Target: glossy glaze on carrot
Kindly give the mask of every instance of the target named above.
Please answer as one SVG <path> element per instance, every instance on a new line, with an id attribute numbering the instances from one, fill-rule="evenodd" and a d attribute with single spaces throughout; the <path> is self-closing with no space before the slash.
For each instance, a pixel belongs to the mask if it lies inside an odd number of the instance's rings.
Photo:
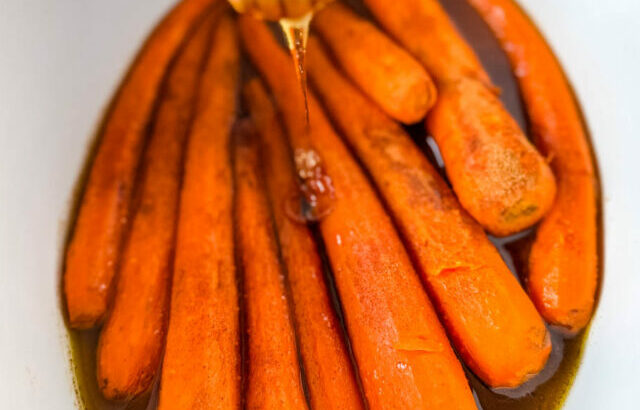
<path id="1" fill-rule="evenodd" d="M 361 170 L 333 130 L 314 96 L 309 94 L 311 127 L 309 136 L 314 148 L 326 162 L 326 169 L 335 185 L 335 202 L 332 212 L 320 221 L 319 225 L 329 256 L 366 397 L 371 409 L 475 409 L 475 403 L 462 369 L 392 223 Z M 240 25 L 243 42 L 251 60 L 264 77 L 281 109 L 289 138 L 294 141 L 306 127 L 303 106 L 288 103 L 291 93 L 300 93 L 290 61 L 263 24 L 250 18 L 240 17 Z"/>
<path id="2" fill-rule="evenodd" d="M 233 218 L 233 185 L 230 152 L 230 131 L 236 112 L 239 69 L 239 47 L 235 25 L 230 15 L 226 15 L 221 20 L 213 35 L 211 51 L 201 81 L 195 115 L 187 148 L 177 232 L 170 318 L 159 395 L 159 410 L 200 409 L 239 409 L 241 404 L 239 309 L 234 255 Z"/>
<path id="3" fill-rule="evenodd" d="M 235 212 L 236 232 L 243 273 L 244 298 L 247 328 L 248 358 L 245 398 L 247 409 L 307 409 L 298 358 L 295 334 L 285 288 L 283 267 L 280 262 L 278 246 L 272 216 L 260 167 L 255 130 L 249 122 L 235 133 L 234 165 L 236 193 Z"/>
<path id="4" fill-rule="evenodd" d="M 98 382 L 104 396 L 110 399 L 127 400 L 149 389 L 160 364 L 168 316 L 170 279 L 173 271 L 173 254 L 182 170 L 183 152 L 189 129 L 198 85 L 205 54 L 208 49 L 212 21 L 209 17 L 189 41 L 170 72 L 147 149 L 144 155 L 138 195 L 138 203 L 132 217 L 132 227 L 125 247 L 112 310 L 101 332 L 97 353 Z"/>
<path id="5" fill-rule="evenodd" d="M 536 144 L 549 158 L 558 183 L 558 194 L 554 205 L 549 214 L 540 224 L 530 257 L 528 289 L 533 300 L 546 320 L 574 332 L 580 330 L 588 323 L 593 310 L 598 274 L 597 247 L 597 191 L 594 167 L 585 128 L 582 122 L 579 108 L 560 65 L 542 36 L 522 10 L 510 0 L 469 0 L 488 24 L 501 43 L 510 61 L 521 90 Z"/>
<path id="6" fill-rule="evenodd" d="M 312 407 L 316 409 L 362 409 L 363 405 L 356 378 L 343 337 L 341 326 L 332 307 L 324 277 L 324 272 L 317 246 L 308 227 L 288 215 L 292 211 L 289 203 L 296 195 L 297 186 L 292 158 L 283 129 L 272 101 L 260 80 L 252 79 L 244 88 L 244 98 L 259 133 L 261 157 L 281 250 L 282 257 L 287 269 L 287 277 L 292 296 L 294 319 L 298 335 L 299 345 Z"/>
<path id="7" fill-rule="evenodd" d="M 185 0 L 167 15 L 146 42 L 118 93 L 104 126 L 96 156 L 92 165 L 66 256 L 64 278 L 64 290 L 70 325 L 74 328 L 90 328 L 102 321 L 106 313 L 113 285 L 113 278 L 120 260 L 122 238 L 128 224 L 133 185 L 147 128 L 163 77 L 172 58 L 195 23 L 214 0 Z"/>
<path id="8" fill-rule="evenodd" d="M 354 149 L 368 170 L 394 216 L 439 311 L 442 320 L 465 363 L 486 383 L 494 387 L 515 387 L 542 369 L 551 350 L 551 344 L 543 321 L 517 280 L 511 273 L 478 224 L 462 209 L 451 190 L 399 125 L 381 112 L 344 77 L 331 62 L 317 38 L 309 39 L 308 56 L 310 78 L 334 121 L 347 141 Z"/>

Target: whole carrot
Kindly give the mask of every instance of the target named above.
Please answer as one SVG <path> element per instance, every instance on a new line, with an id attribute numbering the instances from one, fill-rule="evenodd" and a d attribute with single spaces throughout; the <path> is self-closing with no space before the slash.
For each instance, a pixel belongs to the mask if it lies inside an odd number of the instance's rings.
<path id="1" fill-rule="evenodd" d="M 538 147 L 552 159 L 551 165 L 558 182 L 558 193 L 554 206 L 539 227 L 530 255 L 528 289 L 531 297 L 546 320 L 574 332 L 579 331 L 587 324 L 592 314 L 597 283 L 597 232 L 596 213 L 597 193 L 593 161 L 579 109 L 561 67 L 543 38 L 521 9 L 513 1 L 501 0 L 469 0 L 489 25 L 500 41 L 510 60 L 521 89 L 531 125 L 533 135 Z"/>
<path id="2" fill-rule="evenodd" d="M 462 209 L 451 190 L 399 125 L 386 116 L 355 88 L 332 64 L 317 38 L 310 37 L 308 47 L 309 74 L 312 82 L 337 126 L 367 168 L 393 215 L 438 310 L 442 321 L 463 360 L 483 381 L 493 387 L 516 387 L 543 368 L 551 349 L 551 345 L 544 323 L 526 294 L 477 223 Z"/>
<path id="3" fill-rule="evenodd" d="M 325 161 L 327 172 L 334 182 L 335 193 L 333 211 L 320 221 L 320 229 L 328 252 L 345 315 L 347 327 L 368 403 L 371 409 L 474 409 L 475 405 L 462 368 L 455 355 L 390 220 L 365 176 L 331 127 L 314 96 L 310 94 L 310 113 L 311 125 L 309 136 L 314 148 Z M 300 92 L 291 63 L 264 25 L 252 19 L 241 17 L 240 22 L 241 36 L 250 58 L 267 81 L 280 107 L 290 139 L 294 141 L 306 127 L 303 106 L 288 103 L 290 94 Z"/>
<path id="4" fill-rule="evenodd" d="M 486 229 L 499 236 L 512 234 L 535 224 L 546 214 L 552 205 L 556 190 L 553 174 L 545 160 L 530 143 L 494 93 L 489 80 L 473 52 L 458 33 L 437 0 L 400 0 L 392 2 L 381 0 L 365 0 L 366 4 L 383 26 L 420 60 L 433 76 L 438 86 L 438 101 L 427 117 L 426 127 L 434 137 L 442 153 L 448 177 L 463 207 Z"/>
<path id="5" fill-rule="evenodd" d="M 84 192 L 77 219 L 66 255 L 64 278 L 64 289 L 70 324 L 72 328 L 90 328 L 99 323 L 105 315 L 112 287 L 112 280 L 120 259 L 121 242 L 128 220 L 133 186 L 147 125 L 149 121 L 162 79 L 169 63 L 194 23 L 211 4 L 214 0 L 184 0 L 172 11 L 164 19 L 149 38 L 120 89 L 106 122 Z"/>
<path id="6" fill-rule="evenodd" d="M 390 116 L 404 123 L 414 123 L 423 118 L 436 101 L 436 91 L 434 83 L 423 67 L 407 52 L 395 43 L 370 22 L 358 16 L 345 5 L 337 2 L 326 7 L 314 17 L 313 26 L 328 46 L 343 70 L 358 86 L 362 91 L 374 101 Z"/>
<path id="7" fill-rule="evenodd" d="M 468 77 L 473 78 L 491 87 L 491 81 L 472 49 L 459 34 L 453 23 L 437 0 L 364 0 L 364 3 L 384 28 L 391 35 L 421 62 L 438 83 L 457 80 L 462 77 Z"/>
<path id="8" fill-rule="evenodd" d="M 244 87 L 244 96 L 259 134 L 262 162 L 280 245 L 282 257 L 287 269 L 287 277 L 292 296 L 294 319 L 312 407 L 316 409 L 362 409 L 363 405 L 353 368 L 341 332 L 341 326 L 333 310 L 324 278 L 322 263 L 312 234 L 306 226 L 291 219 L 289 202 L 295 194 L 297 188 L 291 154 L 276 111 L 261 81 L 253 79 Z"/>
<path id="9" fill-rule="evenodd" d="M 230 133 L 237 100 L 236 91 L 239 74 L 239 52 L 236 28 L 230 16 L 223 16 L 214 34 L 212 48 L 201 82 L 197 105 L 186 154 L 185 171 L 180 202 L 180 215 L 178 221 L 170 318 L 160 387 L 159 406 L 160 410 L 201 409 L 239 409 L 241 401 L 238 296 L 235 273 L 233 223 L 233 187 L 230 151 Z"/>
<path id="10" fill-rule="evenodd" d="M 433 135 L 440 149 L 448 176 L 461 204 L 481 225 L 495 235 L 504 236 L 520 231 L 534 224 L 547 213 L 553 203 L 556 190 L 554 177 L 547 163 L 529 142 L 516 123 L 492 92 L 478 81 L 467 77 L 440 87 L 438 101 L 427 117 L 427 127 Z"/>
<path id="11" fill-rule="evenodd" d="M 147 390 L 151 385 L 160 363 L 168 314 L 169 290 L 172 267 L 172 256 L 182 168 L 183 151 L 193 110 L 193 105 L 204 56 L 209 44 L 211 20 L 207 19 L 197 31 L 179 56 L 171 70 L 148 147 L 143 159 L 143 167 L 137 208 L 133 214 L 131 230 L 125 247 L 112 310 L 101 332 L 97 353 L 97 373 L 99 386 L 105 398 L 117 400 L 129 399 Z"/>
<path id="12" fill-rule="evenodd" d="M 236 188 L 235 216 L 238 242 L 244 277 L 244 292 L 248 341 L 248 371 L 245 400 L 247 409 L 307 409 L 305 400 L 297 354 L 296 342 L 286 295 L 283 272 L 278 255 L 278 246 L 264 184 L 260 177 L 258 155 L 255 138 L 255 131 L 249 123 L 242 123 L 246 126 L 236 133 L 234 161 Z"/>

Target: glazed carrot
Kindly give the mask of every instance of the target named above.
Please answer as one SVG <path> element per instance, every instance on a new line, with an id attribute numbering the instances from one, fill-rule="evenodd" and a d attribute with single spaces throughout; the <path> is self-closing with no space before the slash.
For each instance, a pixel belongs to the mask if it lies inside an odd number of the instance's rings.
<path id="1" fill-rule="evenodd" d="M 184 0 L 160 23 L 142 49 L 118 94 L 106 122 L 84 192 L 78 216 L 66 255 L 64 279 L 64 289 L 70 326 L 74 328 L 90 328 L 99 323 L 104 317 L 111 293 L 112 281 L 120 259 L 121 241 L 128 221 L 132 189 L 147 126 L 161 82 L 170 61 L 194 23 L 213 2 L 212 0 Z"/>
<path id="2" fill-rule="evenodd" d="M 461 366 L 454 353 L 401 242 L 390 220 L 365 176 L 329 124 L 313 94 L 310 94 L 310 138 L 315 149 L 325 161 L 326 170 L 335 184 L 334 206 L 332 212 L 322 219 L 319 226 L 328 252 L 345 315 L 347 327 L 368 403 L 371 409 L 475 409 L 475 404 Z M 241 17 L 241 36 L 251 59 L 265 78 L 274 94 L 282 113 L 290 140 L 295 140 L 306 127 L 303 106 L 288 103 L 290 94 L 300 92 L 291 63 L 264 25 L 252 19 Z"/>
<path id="3" fill-rule="evenodd" d="M 364 3 L 384 28 L 391 35 L 421 62 L 438 83 L 457 80 L 462 77 L 474 78 L 491 87 L 491 81 L 474 52 L 459 34 L 453 23 L 437 0 L 364 0 Z"/>
<path id="4" fill-rule="evenodd" d="M 285 17 L 294 19 L 302 17 L 312 9 L 312 3 L 316 3 L 318 0 L 281 0 L 281 2 Z"/>
<path id="5" fill-rule="evenodd" d="M 531 144 L 491 90 L 490 81 L 472 51 L 459 34 L 436 0 L 400 1 L 366 0 L 365 2 L 382 25 L 421 61 L 433 76 L 438 86 L 438 101 L 427 117 L 427 128 L 434 137 L 442 153 L 449 179 L 462 205 L 482 226 L 493 234 L 502 236 L 514 233 L 531 226 L 541 219 L 551 207 L 556 189 L 552 172 L 545 161 Z"/>
<path id="6" fill-rule="evenodd" d="M 327 0 L 229 0 L 236 10 L 241 13 L 248 12 L 255 16 L 268 20 L 275 21 L 284 18 L 296 19 L 302 17 L 309 12 L 327 2 Z"/>
<path id="7" fill-rule="evenodd" d="M 547 217 L 541 223 L 531 251 L 528 288 L 531 297 L 546 320 L 574 332 L 583 328 L 588 322 L 592 314 L 597 283 L 597 234 L 596 211 L 597 193 L 593 160 L 578 107 L 561 67 L 543 38 L 522 10 L 513 1 L 497 0 L 470 0 L 499 39 L 510 60 L 520 86 L 531 124 L 534 138 L 539 148 L 552 159 L 551 165 L 558 182 L 558 194 L 554 205 Z"/>
<path id="8" fill-rule="evenodd" d="M 317 38 L 310 37 L 308 47 L 308 58 L 310 78 L 337 126 L 367 168 L 392 213 L 437 308 L 450 337 L 464 361 L 484 382 L 493 387 L 515 387 L 543 368 L 551 349 L 550 341 L 544 323 L 526 294 L 477 223 L 462 209 L 451 190 L 400 126 L 384 114 L 354 87 L 332 64 Z"/>
<path id="9" fill-rule="evenodd" d="M 211 21 L 209 17 L 197 31 L 179 56 L 170 72 L 149 143 L 143 159 L 139 196 L 139 202 L 132 216 L 131 230 L 125 247 L 112 310 L 101 333 L 97 353 L 97 369 L 99 386 L 105 398 L 119 400 L 129 399 L 145 391 L 150 387 L 160 363 L 168 314 L 170 276 L 181 179 L 183 151 L 193 110 L 193 105 L 204 56 L 209 44 Z"/>
<path id="10" fill-rule="evenodd" d="M 553 203 L 556 190 L 554 177 L 547 163 L 529 142 L 499 101 L 484 85 L 470 78 L 462 78 L 455 82 L 446 84 L 439 89 L 439 99 L 427 118 L 427 126 L 438 144 L 445 164 L 448 176 L 461 204 L 477 221 L 493 234 L 503 236 L 520 231 L 534 224 L 547 213 Z"/>
<path id="11" fill-rule="evenodd" d="M 282 267 L 279 260 L 277 243 L 265 188 L 260 176 L 258 156 L 255 138 L 255 131 L 249 123 L 243 123 L 236 135 L 234 162 L 236 189 L 235 215 L 238 243 L 244 278 L 244 291 L 248 340 L 248 372 L 245 401 L 247 409 L 307 409 L 305 400 L 297 354 L 296 342 L 287 300 Z"/>
<path id="12" fill-rule="evenodd" d="M 233 188 L 230 152 L 230 128 L 235 114 L 237 85 L 239 74 L 239 54 L 237 33 L 230 15 L 222 18 L 214 34 L 212 49 L 201 83 L 196 111 L 187 150 L 178 224 L 170 316 L 160 389 L 159 410 L 200 409 L 239 409 L 241 404 L 238 296 L 235 273 L 232 207 Z"/>
<path id="13" fill-rule="evenodd" d="M 322 263 L 312 234 L 306 226 L 291 219 L 287 214 L 288 210 L 287 203 L 296 192 L 296 183 L 293 165 L 282 127 L 274 107 L 262 83 L 255 78 L 245 86 L 244 95 L 253 120 L 259 132 L 262 163 L 283 259 L 287 269 L 287 277 L 292 296 L 294 319 L 312 407 L 316 409 L 362 409 L 363 405 L 356 379 L 341 332 L 341 326 L 333 310 L 324 278 Z"/>
<path id="14" fill-rule="evenodd" d="M 407 52 L 391 40 L 370 22 L 358 16 L 345 5 L 337 2 L 326 7 L 313 18 L 313 26 L 325 42 L 346 74 L 357 84 L 360 89 L 383 109 L 388 115 L 404 123 L 414 123 L 423 118 L 436 101 L 436 91 L 434 83 L 423 67 Z"/>

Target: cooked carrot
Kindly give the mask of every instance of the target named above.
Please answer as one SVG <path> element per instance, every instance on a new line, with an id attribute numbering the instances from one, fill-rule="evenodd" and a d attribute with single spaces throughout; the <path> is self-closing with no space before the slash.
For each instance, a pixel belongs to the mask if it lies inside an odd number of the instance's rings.
<path id="1" fill-rule="evenodd" d="M 362 409 L 363 405 L 353 368 L 341 332 L 341 326 L 332 308 L 324 278 L 322 263 L 314 240 L 307 226 L 296 222 L 289 217 L 287 203 L 296 192 L 296 183 L 294 169 L 284 133 L 275 109 L 262 83 L 255 78 L 245 86 L 244 95 L 254 122 L 258 130 L 266 183 L 270 197 L 282 255 L 287 271 L 287 277 L 291 290 L 294 318 L 312 409 Z"/>
<path id="2" fill-rule="evenodd" d="M 295 19 L 300 18 L 309 12 L 330 0 L 229 0 L 236 10 L 241 13 L 249 13 L 255 16 L 268 20 L 275 21 L 284 18 Z"/>
<path id="3" fill-rule="evenodd" d="M 170 316 L 160 389 L 159 410 L 210 409 L 214 408 L 239 409 L 241 404 L 238 296 L 235 274 L 232 201 L 233 187 L 230 151 L 230 127 L 235 114 L 237 81 L 239 76 L 239 52 L 236 28 L 230 16 L 224 16 L 214 34 L 212 50 L 201 82 L 196 113 L 188 144 L 178 223 Z"/>
<path id="4" fill-rule="evenodd" d="M 129 399 L 145 391 L 150 387 L 160 363 L 168 314 L 169 288 L 172 269 L 172 256 L 178 207 L 184 147 L 193 110 L 193 105 L 204 56 L 209 44 L 211 21 L 209 17 L 197 31 L 179 56 L 169 75 L 147 150 L 144 155 L 139 195 L 139 203 L 132 216 L 132 226 L 124 251 L 112 310 L 101 333 L 97 353 L 97 369 L 99 386 L 105 398 L 118 400 Z"/>
<path id="5" fill-rule="evenodd" d="M 420 60 L 434 77 L 438 86 L 439 99 L 427 118 L 427 128 L 434 137 L 442 153 L 449 179 L 462 205 L 482 226 L 493 234 L 502 236 L 514 233 L 531 226 L 541 219 L 551 207 L 556 190 L 553 175 L 546 162 L 530 143 L 492 91 L 490 81 L 472 51 L 455 29 L 437 0 L 399 1 L 364 0 L 383 26 Z"/>
<path id="6" fill-rule="evenodd" d="M 583 328 L 588 322 L 592 314 L 597 283 L 597 234 L 596 211 L 597 194 L 593 161 L 579 109 L 561 67 L 543 38 L 522 10 L 513 1 L 501 0 L 470 0 L 497 36 L 508 56 L 519 83 L 532 127 L 532 132 L 538 147 L 552 159 L 551 165 L 558 182 L 558 194 L 554 205 L 547 217 L 541 223 L 531 251 L 528 286 L 531 297 L 546 320 L 575 332 Z"/>
<path id="7" fill-rule="evenodd" d="M 334 210 L 318 223 L 330 258 L 346 320 L 347 327 L 369 406 L 373 409 L 474 409 L 475 405 L 462 368 L 453 351 L 404 248 L 390 220 L 365 176 L 331 127 L 314 96 L 309 94 L 311 127 L 309 136 L 314 148 L 325 161 L 326 170 L 335 184 Z M 289 138 L 294 141 L 306 127 L 303 106 L 288 103 L 291 93 L 300 92 L 291 63 L 264 25 L 252 19 L 240 17 L 241 36 L 251 59 L 268 83 L 282 111 Z"/>
<path id="8" fill-rule="evenodd" d="M 404 123 L 414 123 L 423 118 L 436 101 L 436 91 L 434 83 L 423 67 L 407 52 L 391 40 L 370 22 L 358 16 L 345 5 L 337 2 L 326 7 L 314 17 L 313 26 L 328 46 L 343 70 L 358 86 L 361 90 L 381 107 L 388 115 Z"/>
<path id="9" fill-rule="evenodd" d="M 311 36 L 308 47 L 308 57 L 310 78 L 337 126 L 367 168 L 393 215 L 439 312 L 442 320 L 455 346 L 467 365 L 484 381 L 492 387 L 515 387 L 543 368 L 551 349 L 551 345 L 544 323 L 525 292 L 505 264 L 478 224 L 462 209 L 451 190 L 400 126 L 384 114 L 354 87 L 332 64 L 317 38 Z"/>
<path id="10" fill-rule="evenodd" d="M 244 291 L 248 340 L 248 371 L 245 401 L 247 409 L 307 409 L 303 390 L 295 337 L 287 300 L 283 273 L 278 254 L 278 247 L 264 183 L 261 179 L 255 136 L 255 131 L 249 123 L 241 123 L 245 126 L 236 132 L 234 163 L 236 186 L 235 216 L 239 250 L 244 276 Z"/>
<path id="11" fill-rule="evenodd" d="M 534 224 L 543 217 L 552 206 L 556 190 L 554 177 L 547 163 L 529 142 L 497 98 L 483 85 L 474 79 L 462 78 L 455 82 L 446 84 L 439 89 L 439 99 L 427 118 L 427 127 L 433 135 L 440 149 L 449 178 L 461 204 L 477 221 L 493 234 L 503 236 L 520 231 Z"/>
<path id="12" fill-rule="evenodd" d="M 471 48 L 458 33 L 455 26 L 441 6 L 438 0 L 364 0 L 364 3 L 384 28 L 391 35 L 421 62 L 438 83 L 453 81 L 463 77 L 474 78 L 491 87 L 491 81 L 474 52 Z"/>
<path id="13" fill-rule="evenodd" d="M 316 3 L 318 1 L 308 0 L 281 0 L 282 5 L 285 17 L 293 19 L 300 18 L 312 10 L 312 3 Z"/>
<path id="14" fill-rule="evenodd" d="M 117 96 L 106 122 L 84 192 L 73 234 L 66 255 L 64 279 L 64 289 L 70 326 L 74 328 L 90 328 L 98 324 L 104 317 L 111 293 L 113 277 L 119 263 L 122 237 L 128 222 L 132 190 L 147 126 L 161 82 L 170 61 L 195 22 L 214 0 L 185 0 L 169 13 L 146 42 Z"/>

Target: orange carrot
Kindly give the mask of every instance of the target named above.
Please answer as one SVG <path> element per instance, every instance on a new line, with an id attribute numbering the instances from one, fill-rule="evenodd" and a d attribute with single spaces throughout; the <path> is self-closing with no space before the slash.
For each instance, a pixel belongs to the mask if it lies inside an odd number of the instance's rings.
<path id="1" fill-rule="evenodd" d="M 474 78 L 491 87 L 491 81 L 474 52 L 459 34 L 438 0 L 364 0 L 364 3 L 380 23 L 390 34 L 422 63 L 438 84 L 449 81 L 454 81 L 463 77 Z"/>
<path id="2" fill-rule="evenodd" d="M 531 226 L 541 219 L 551 207 L 556 190 L 552 172 L 545 161 L 530 143 L 495 95 L 490 89 L 491 83 L 472 51 L 455 29 L 437 0 L 399 1 L 367 0 L 365 2 L 382 25 L 419 59 L 434 77 L 438 85 L 439 99 L 427 118 L 427 128 L 434 137 L 442 153 L 449 179 L 463 207 L 486 229 L 497 236 L 509 235 Z"/>
<path id="3" fill-rule="evenodd" d="M 320 228 L 328 252 L 345 315 L 347 327 L 369 405 L 373 409 L 474 409 L 475 405 L 462 368 L 455 355 L 390 220 L 365 176 L 329 124 L 313 94 L 309 95 L 311 127 L 309 136 L 314 148 L 325 161 L 326 170 L 335 185 L 334 206 L 332 212 L 320 221 Z M 291 94 L 300 92 L 291 63 L 284 50 L 280 49 L 265 26 L 253 19 L 242 17 L 240 21 L 241 37 L 251 59 L 268 83 L 282 111 L 289 137 L 293 142 L 306 127 L 303 106 L 289 103 Z"/>
<path id="4" fill-rule="evenodd" d="M 279 20 L 283 18 L 296 19 L 303 17 L 304 15 L 326 3 L 329 0 L 229 0 L 236 10 L 241 13 L 249 13 L 258 17 L 273 21 Z"/>
<path id="5" fill-rule="evenodd" d="M 89 328 L 98 324 L 105 315 L 112 287 L 112 281 L 120 258 L 121 242 L 128 220 L 132 190 L 146 129 L 162 79 L 171 59 L 194 23 L 213 2 L 212 0 L 183 0 L 159 25 L 145 44 L 118 94 L 107 119 L 98 150 L 84 192 L 73 234 L 66 255 L 64 279 L 64 289 L 70 324 L 72 328 Z"/>
<path id="6" fill-rule="evenodd" d="M 196 111 L 187 150 L 177 232 L 170 318 L 161 380 L 159 406 L 160 410 L 239 408 L 241 402 L 238 297 L 235 272 L 232 211 L 233 187 L 230 153 L 230 127 L 235 115 L 237 82 L 239 75 L 239 52 L 236 28 L 230 16 L 224 16 L 214 34 L 212 50 L 201 83 Z"/>
<path id="7" fill-rule="evenodd" d="M 99 387 L 106 398 L 118 400 L 129 399 L 149 389 L 160 363 L 168 314 L 169 291 L 172 257 L 184 147 L 193 110 L 193 105 L 204 56 L 209 44 L 211 20 L 207 19 L 199 28 L 178 58 L 170 73 L 149 144 L 144 156 L 139 199 L 139 203 L 132 216 L 132 228 L 125 247 L 112 310 L 101 332 L 97 354 L 97 367 Z"/>
<path id="8" fill-rule="evenodd" d="M 575 332 L 583 328 L 588 322 L 592 314 L 598 274 L 596 209 L 597 197 L 594 166 L 580 112 L 561 67 L 543 38 L 522 10 L 510 0 L 470 0 L 499 39 L 510 60 L 520 86 L 531 124 L 534 138 L 539 148 L 552 159 L 551 165 L 558 182 L 558 194 L 554 205 L 547 217 L 541 223 L 531 251 L 528 286 L 530 295 L 540 311 L 547 321 Z"/>
<path id="9" fill-rule="evenodd" d="M 360 89 L 383 109 L 388 115 L 404 123 L 414 123 L 422 119 L 436 101 L 436 90 L 432 80 L 423 67 L 407 52 L 398 46 L 370 22 L 358 16 L 346 6 L 337 2 L 328 6 L 315 16 L 313 22 L 314 27 L 335 56 L 338 63 L 348 76 L 357 84 Z"/>
<path id="10" fill-rule="evenodd" d="M 260 177 L 257 147 L 254 140 L 255 132 L 249 123 L 241 123 L 246 126 L 236 133 L 234 164 L 236 184 L 236 196 L 235 215 L 239 250 L 244 276 L 244 289 L 248 343 L 248 372 L 246 394 L 246 405 L 248 409 L 307 409 L 297 355 L 296 342 L 287 301 L 283 273 L 278 254 L 278 247 L 264 185 Z"/>
<path id="11" fill-rule="evenodd" d="M 317 38 L 311 36 L 308 47 L 309 74 L 312 82 L 336 124 L 368 170 L 396 220 L 452 340 L 467 365 L 484 381 L 492 387 L 515 387 L 543 368 L 551 349 L 551 345 L 544 323 L 526 294 L 485 235 L 482 229 L 460 206 L 451 190 L 399 125 L 387 117 L 354 87 L 332 64 Z"/>
<path id="12" fill-rule="evenodd" d="M 547 163 L 529 142 L 499 101 L 484 85 L 473 79 L 463 78 L 455 82 L 446 84 L 439 89 L 439 99 L 427 118 L 427 127 L 433 135 L 440 149 L 449 178 L 461 204 L 477 221 L 493 234 L 503 236 L 520 231 L 534 224 L 547 213 L 553 203 L 556 190 L 554 177 Z"/>
<path id="13" fill-rule="evenodd" d="M 332 308 L 324 278 L 322 263 L 314 240 L 307 226 L 294 222 L 287 214 L 287 202 L 296 191 L 296 183 L 293 165 L 282 127 L 274 107 L 262 83 L 255 78 L 245 86 L 244 95 L 251 112 L 251 116 L 259 132 L 263 166 L 282 254 L 292 295 L 294 319 L 312 407 L 318 409 L 362 409 L 363 405 L 356 379 L 341 332 L 341 326 Z"/>

